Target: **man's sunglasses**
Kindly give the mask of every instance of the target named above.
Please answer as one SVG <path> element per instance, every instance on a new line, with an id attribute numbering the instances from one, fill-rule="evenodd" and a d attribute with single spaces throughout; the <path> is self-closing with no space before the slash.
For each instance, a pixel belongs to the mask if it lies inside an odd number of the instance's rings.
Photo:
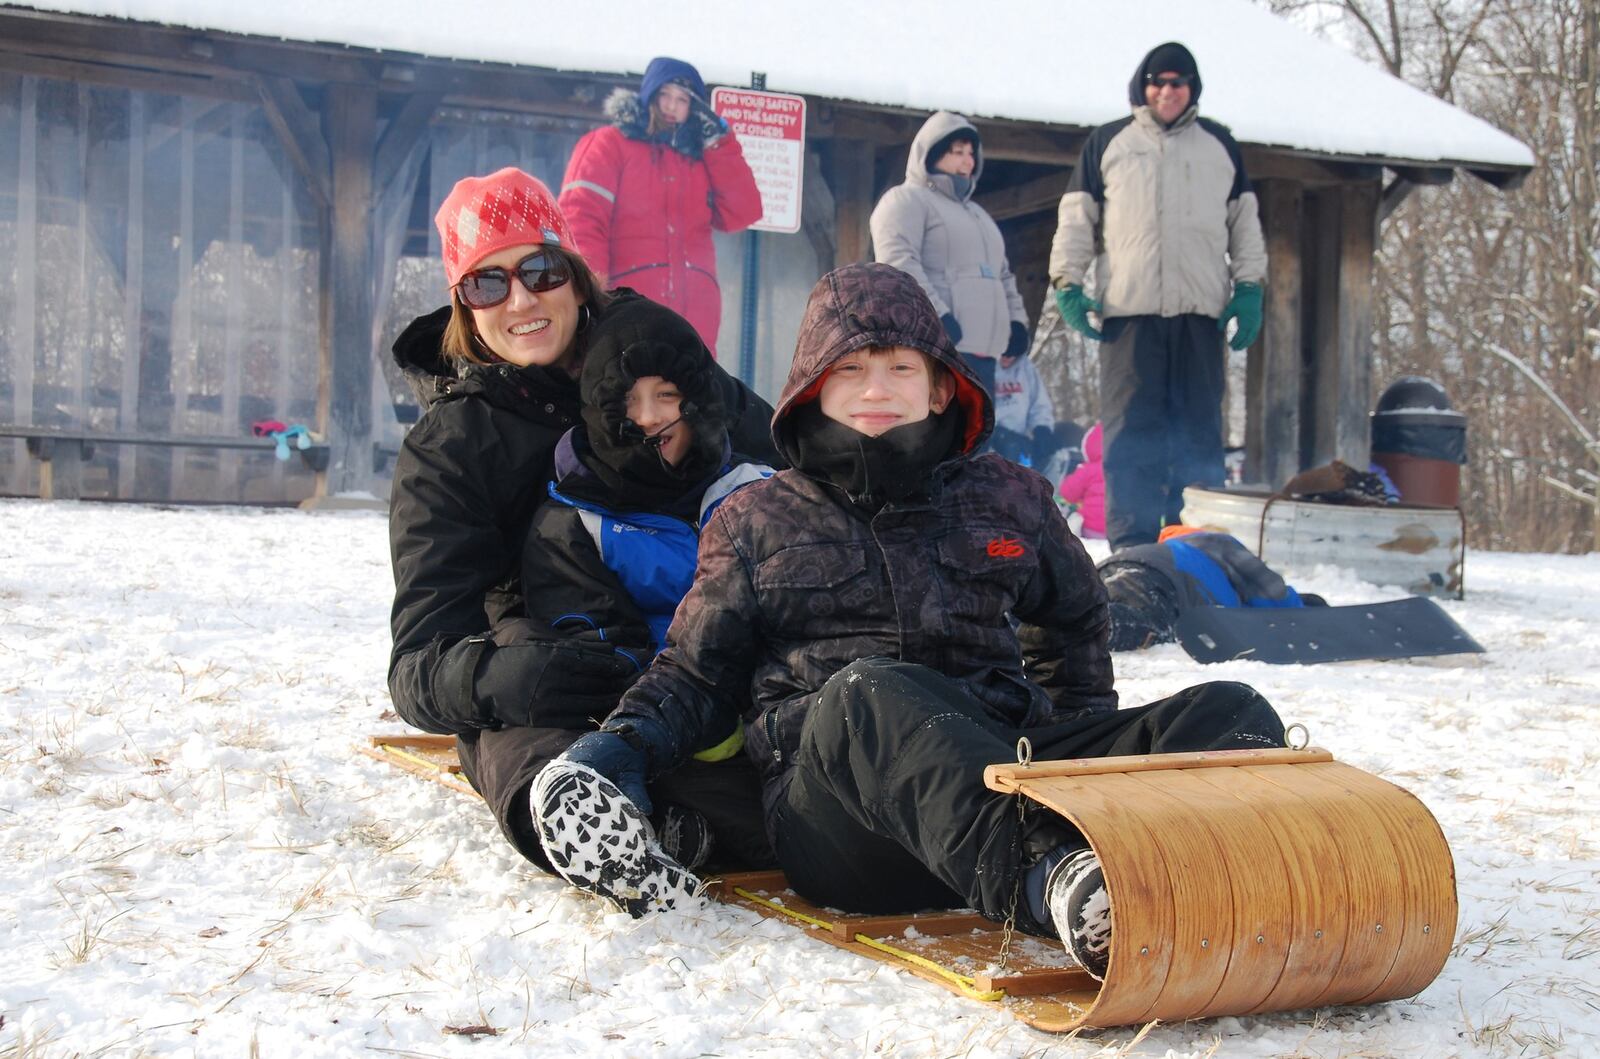
<path id="1" fill-rule="evenodd" d="M 499 266 L 466 272 L 455 287 L 463 304 L 472 309 L 487 309 L 499 305 L 509 298 L 511 291 L 511 280 L 513 273 L 528 291 L 538 293 L 561 287 L 572 279 L 572 271 L 565 260 L 541 250 L 524 257 L 511 271 Z"/>
<path id="2" fill-rule="evenodd" d="M 1152 74 L 1145 77 L 1147 84 L 1158 89 L 1164 87 L 1181 88 L 1190 86 L 1193 78 L 1186 75 L 1160 76 Z"/>

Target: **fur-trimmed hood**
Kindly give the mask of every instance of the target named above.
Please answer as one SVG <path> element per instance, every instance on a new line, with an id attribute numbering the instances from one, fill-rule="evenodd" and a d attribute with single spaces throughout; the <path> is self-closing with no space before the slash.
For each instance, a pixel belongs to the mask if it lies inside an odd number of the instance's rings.
<path id="1" fill-rule="evenodd" d="M 622 87 L 614 89 L 604 102 L 603 111 L 612 124 L 631 139 L 644 140 L 649 138 L 649 112 L 638 91 Z"/>

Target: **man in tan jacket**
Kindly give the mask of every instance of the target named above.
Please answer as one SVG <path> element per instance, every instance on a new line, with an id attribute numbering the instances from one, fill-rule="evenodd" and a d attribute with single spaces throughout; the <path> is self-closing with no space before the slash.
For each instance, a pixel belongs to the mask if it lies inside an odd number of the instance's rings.
<path id="1" fill-rule="evenodd" d="M 1225 365 L 1223 341 L 1229 322 L 1237 322 L 1232 348 L 1244 350 L 1259 332 L 1266 259 L 1256 200 L 1238 148 L 1226 127 L 1197 115 L 1202 82 L 1193 55 L 1180 43 L 1155 47 L 1138 66 L 1129 88 L 1133 114 L 1091 132 L 1061 204 L 1048 270 L 1064 322 L 1101 343 L 1100 417 L 1103 424 L 1108 537 L 1114 550 L 1155 541 L 1162 524 L 1177 523 L 1185 484 L 1219 485 L 1224 478 L 1221 410 Z M 1093 264 L 1095 297 L 1083 287 Z M 1102 316 L 1098 331 L 1088 319 L 1091 311 Z"/>

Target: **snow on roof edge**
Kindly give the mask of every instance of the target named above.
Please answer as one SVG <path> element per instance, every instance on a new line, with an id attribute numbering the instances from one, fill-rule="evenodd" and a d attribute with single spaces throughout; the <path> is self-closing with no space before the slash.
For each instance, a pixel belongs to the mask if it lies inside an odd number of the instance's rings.
<path id="1" fill-rule="evenodd" d="M 856 0 L 806 0 L 807 25 L 850 25 L 853 32 L 784 35 L 754 21 L 736 0 L 681 0 L 667 12 L 653 0 L 607 0 L 615 21 L 595 35 L 593 16 L 569 7 L 540 11 L 537 32 L 489 34 L 472 25 L 441 19 L 439 6 L 426 0 L 323 0 L 310 10 L 295 12 L 205 0 L 37 0 L 22 5 L 0 1 L 0 8 L 130 21 L 366 51 L 601 76 L 638 76 L 652 53 L 692 56 L 709 83 L 741 84 L 752 67 L 768 71 L 770 88 L 830 99 L 922 111 L 947 108 L 972 116 L 1088 128 L 1125 115 L 1127 77 L 1151 43 L 1183 39 L 1200 59 L 1205 88 L 1201 112 L 1230 126 L 1241 143 L 1375 163 L 1528 169 L 1537 162 L 1527 145 L 1466 111 L 1431 96 L 1244 0 L 1134 0 L 1076 8 L 1069 28 L 1053 0 L 1011 0 L 1009 18 L 973 19 L 967 0 L 918 0 L 914 20 L 895 4 L 860 5 Z M 1052 27 L 1037 34 L 1016 34 L 1018 22 Z M 942 32 L 951 23 L 964 26 L 961 35 Z M 782 11 L 762 16 L 781 23 Z M 703 32 L 708 20 L 722 32 Z"/>

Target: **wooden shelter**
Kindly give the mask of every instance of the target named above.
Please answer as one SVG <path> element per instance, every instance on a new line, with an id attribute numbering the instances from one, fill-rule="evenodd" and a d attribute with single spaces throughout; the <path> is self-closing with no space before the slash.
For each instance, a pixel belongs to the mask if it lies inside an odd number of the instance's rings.
<path id="1" fill-rule="evenodd" d="M 0 5 L 0 257 L 13 271 L 0 294 L 0 493 L 36 493 L 41 467 L 19 437 L 44 426 L 92 437 L 139 432 L 144 444 L 100 443 L 86 466 L 85 494 L 144 499 L 268 501 L 386 490 L 386 466 L 414 409 L 387 346 L 407 319 L 444 301 L 431 215 L 456 178 L 516 163 L 557 187 L 573 142 L 603 120 L 602 101 L 615 86 L 635 87 L 645 52 L 608 73 L 540 68 L 537 47 L 520 63 L 482 61 Z M 1249 357 L 1248 456 L 1251 477 L 1271 481 L 1334 456 L 1366 464 L 1374 246 L 1379 220 L 1415 186 L 1448 182 L 1458 167 L 1508 189 L 1525 175 L 1526 164 L 1362 154 L 1244 143 L 1246 161 L 1260 193 L 1271 259 L 1266 327 Z M 867 217 L 881 192 L 902 178 L 907 144 L 932 108 L 857 100 L 775 81 L 770 87 L 808 96 L 807 176 L 800 234 L 719 237 L 725 362 L 736 363 L 746 253 L 759 248 L 759 325 L 751 340 L 753 385 L 770 396 L 781 386 L 808 287 L 828 267 L 870 257 Z M 1042 303 L 1055 208 L 1091 123 L 976 116 L 987 163 L 979 200 L 1000 223 L 1030 312 Z M 257 420 L 307 424 L 325 437 L 329 459 L 323 472 L 253 453 L 160 444 L 187 435 L 246 436 Z"/>

